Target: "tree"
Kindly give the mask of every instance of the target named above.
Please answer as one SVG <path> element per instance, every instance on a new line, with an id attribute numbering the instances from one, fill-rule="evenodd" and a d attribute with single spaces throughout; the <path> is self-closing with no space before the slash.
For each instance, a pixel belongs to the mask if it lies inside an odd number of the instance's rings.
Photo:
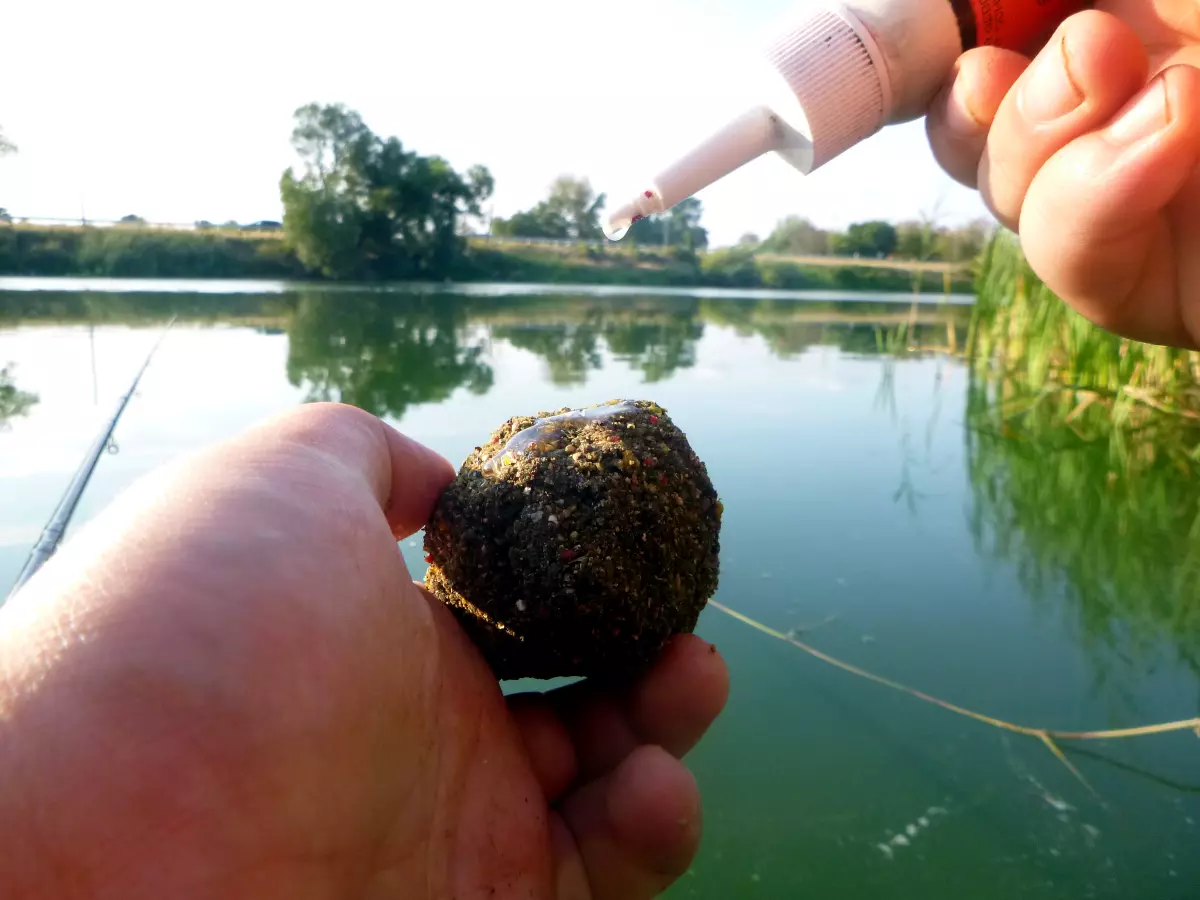
<path id="1" fill-rule="evenodd" d="M 945 229 L 939 226 L 944 197 L 939 197 L 931 209 L 922 212 L 918 220 L 901 223 L 897 228 L 897 243 L 894 253 L 899 257 L 923 261 L 944 259 L 943 250 Z M 914 274 L 914 290 L 919 288 L 920 276 Z"/>
<path id="2" fill-rule="evenodd" d="M 891 224 L 881 220 L 852 224 L 844 235 L 837 235 L 830 244 L 838 255 L 889 256 L 896 250 L 898 238 L 896 228 Z"/>
<path id="3" fill-rule="evenodd" d="M 528 210 L 516 213 L 508 219 L 496 218 L 492 223 L 492 234 L 496 236 L 561 239 L 565 240 L 596 241 L 604 239 L 600 220 L 600 212 L 606 201 L 604 194 L 597 196 L 588 180 L 569 175 L 561 175 L 552 184 L 547 198 Z"/>
<path id="4" fill-rule="evenodd" d="M 567 224 L 567 238 L 584 241 L 594 241 L 604 238 L 599 217 L 606 200 L 605 195 L 596 195 L 588 179 L 580 179 L 569 176 L 561 176 L 552 184 L 546 204 L 550 211 Z"/>
<path id="5" fill-rule="evenodd" d="M 491 235 L 498 237 L 512 237 L 558 239 L 568 239 L 568 228 L 565 222 L 551 214 L 543 203 L 530 210 L 519 212 L 507 219 L 497 217 L 491 223 Z"/>
<path id="6" fill-rule="evenodd" d="M 941 260 L 949 262 L 965 262 L 975 259 L 981 252 L 993 229 L 993 224 L 985 220 L 976 220 L 958 228 L 938 227 L 932 216 L 923 216 L 921 220 L 904 222 L 897 225 L 897 243 L 895 255 L 902 258 L 918 260 Z"/>
<path id="7" fill-rule="evenodd" d="M 681 247 L 689 251 L 706 248 L 708 244 L 708 233 L 700 224 L 703 209 L 700 201 L 693 197 L 681 201 L 661 216 L 651 216 L 636 223 L 630 228 L 629 239 L 634 243 L 647 246 L 668 246 Z"/>
<path id="8" fill-rule="evenodd" d="M 306 267 L 329 277 L 401 278 L 418 276 L 444 277 L 464 252 L 465 244 L 457 226 L 461 217 L 480 214 L 480 205 L 491 195 L 494 185 L 489 171 L 475 165 L 465 176 L 456 172 L 444 158 L 407 151 L 397 137 L 382 138 L 374 134 L 357 113 L 340 104 L 328 105 L 309 104 L 296 111 L 291 143 L 301 162 L 300 172 L 289 166 L 281 178 L 285 240 Z"/>
<path id="9" fill-rule="evenodd" d="M 942 234 L 940 252 L 942 258 L 951 262 L 964 262 L 973 260 L 979 256 L 995 229 L 995 223 L 985 219 L 977 219 L 957 229 L 948 229 Z"/>
<path id="10" fill-rule="evenodd" d="M 769 237 L 763 243 L 761 248 L 764 252 L 782 255 L 827 255 L 829 251 L 829 233 L 817 227 L 809 220 L 793 216 L 779 222 Z"/>
<path id="11" fill-rule="evenodd" d="M 18 149 L 17 146 L 5 136 L 2 129 L 0 129 L 0 156 L 17 153 Z"/>
<path id="12" fill-rule="evenodd" d="M 467 170 L 466 179 L 477 198 L 475 212 L 469 211 L 461 217 L 459 233 L 465 237 L 478 231 L 485 233 L 488 231 L 490 218 L 490 207 L 485 210 L 483 204 L 494 195 L 495 182 L 493 176 L 487 167 L 477 164 Z"/>
<path id="13" fill-rule="evenodd" d="M 903 259 L 924 260 L 937 258 L 938 240 L 939 235 L 928 227 L 926 223 L 919 221 L 906 221 L 896 224 L 897 240 L 895 255 Z"/>

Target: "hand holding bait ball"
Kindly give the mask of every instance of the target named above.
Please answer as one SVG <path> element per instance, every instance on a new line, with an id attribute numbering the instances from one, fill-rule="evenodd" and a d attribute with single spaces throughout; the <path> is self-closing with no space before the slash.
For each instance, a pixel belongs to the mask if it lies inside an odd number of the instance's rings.
<path id="1" fill-rule="evenodd" d="M 663 410 L 645 401 L 616 401 L 596 407 L 511 419 L 465 461 L 455 482 L 444 493 L 426 530 L 427 588 L 454 611 L 501 679 L 630 673 L 652 662 L 670 635 L 691 630 L 717 586 L 721 507 L 704 466 Z M 640 219 L 663 212 L 762 155 L 773 151 L 806 175 L 886 126 L 922 116 L 964 51 L 983 44 L 1027 52 L 1039 45 L 1065 17 L 1089 5 L 1081 0 L 848 0 L 841 4 L 811 5 L 796 15 L 767 49 L 755 79 L 760 91 L 739 116 L 682 159 L 666 169 L 606 218 L 605 234 L 617 241 Z"/>

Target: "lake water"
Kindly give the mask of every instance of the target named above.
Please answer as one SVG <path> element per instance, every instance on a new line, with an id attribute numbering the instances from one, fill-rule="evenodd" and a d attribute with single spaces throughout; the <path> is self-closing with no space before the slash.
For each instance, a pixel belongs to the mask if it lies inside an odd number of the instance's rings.
<path id="1" fill-rule="evenodd" d="M 992 416 L 1007 390 L 982 384 L 958 356 L 967 333 L 968 307 L 887 297 L 447 287 L 390 291 L 245 284 L 86 283 L 7 279 L 0 286 L 0 431 L 0 594 L 5 594 L 88 446 L 171 315 L 178 316 L 104 455 L 76 516 L 82 523 L 145 471 L 303 401 L 335 398 L 367 408 L 457 462 L 508 416 L 623 397 L 653 399 L 668 409 L 706 463 L 725 506 L 719 602 L 779 632 L 789 631 L 831 656 L 978 712 L 1023 725 L 1071 731 L 1108 730 L 1197 716 L 1200 632 L 1187 530 L 1200 500 L 1196 479 L 1150 466 L 1134 491 L 1122 491 L 1107 446 L 1045 451 L 1044 437 Z M 696 865 L 669 894 L 676 897 L 1019 898 L 1193 898 L 1200 873 L 1200 740 L 1190 731 L 1122 740 L 1060 742 L 1095 796 L 1037 739 L 984 724 L 843 671 L 710 606 L 700 620 L 699 633 L 718 644 L 732 669 L 728 710 L 689 760 L 704 792 L 706 833 Z M 425 572 L 418 538 L 402 546 L 415 578 Z"/>

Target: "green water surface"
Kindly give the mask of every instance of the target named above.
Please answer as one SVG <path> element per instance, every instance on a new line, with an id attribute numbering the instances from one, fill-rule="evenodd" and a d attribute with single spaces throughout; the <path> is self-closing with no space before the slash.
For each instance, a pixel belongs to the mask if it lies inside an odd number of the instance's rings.
<path id="1" fill-rule="evenodd" d="M 725 504 L 720 601 L 778 630 L 799 629 L 821 651 L 971 709 L 1021 724 L 1065 730 L 1111 730 L 1198 715 L 1200 573 L 1192 562 L 1200 487 L 1187 467 L 1147 465 L 1132 488 L 1108 441 L 1071 443 L 1068 424 L 1025 428 L 992 416 L 1006 389 L 980 382 L 960 359 L 970 310 L 957 302 L 911 306 L 911 298 L 501 288 L 374 290 L 243 284 L 126 284 L 12 280 L 0 285 L 0 596 L 6 591 L 92 439 L 170 316 L 178 316 L 96 471 L 76 518 L 81 524 L 145 471 L 303 401 L 334 399 L 365 407 L 457 462 L 508 416 L 625 397 L 653 399 L 668 409 L 706 463 Z M 1099 795 L 1094 796 L 1037 740 L 988 726 L 838 670 L 711 608 L 698 631 L 717 643 L 732 669 L 728 711 L 689 759 L 705 797 L 705 837 L 696 862 L 671 897 L 963 898 L 1180 898 L 1200 896 L 1200 742 L 1192 731 L 1128 740 L 1064 743 L 1062 748 Z M 402 545 L 415 578 L 425 571 L 418 536 Z"/>

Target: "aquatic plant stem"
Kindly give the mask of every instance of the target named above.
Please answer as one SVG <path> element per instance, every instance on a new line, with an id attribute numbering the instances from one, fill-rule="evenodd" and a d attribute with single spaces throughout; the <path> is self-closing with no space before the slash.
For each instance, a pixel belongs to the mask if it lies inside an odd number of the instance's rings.
<path id="1" fill-rule="evenodd" d="M 1066 757 L 1060 748 L 1047 732 L 1043 731 L 1038 735 L 1041 740 L 1052 753 L 1094 796 L 1099 797 L 1098 793 L 1081 773 Z"/>
<path id="2" fill-rule="evenodd" d="M 1200 718 L 1115 730 L 1072 732 L 1028 727 L 1005 721 L 961 707 L 833 657 L 792 636 L 769 627 L 715 600 L 710 600 L 709 605 L 759 631 L 793 646 L 822 661 L 855 675 L 905 693 L 948 710 L 1004 730 L 1037 738 L 1046 746 L 1091 793 L 1100 796 L 1082 774 L 1065 756 L 1055 740 L 1103 740 L 1127 738 L 1188 730 L 1193 730 L 1200 738 Z"/>

